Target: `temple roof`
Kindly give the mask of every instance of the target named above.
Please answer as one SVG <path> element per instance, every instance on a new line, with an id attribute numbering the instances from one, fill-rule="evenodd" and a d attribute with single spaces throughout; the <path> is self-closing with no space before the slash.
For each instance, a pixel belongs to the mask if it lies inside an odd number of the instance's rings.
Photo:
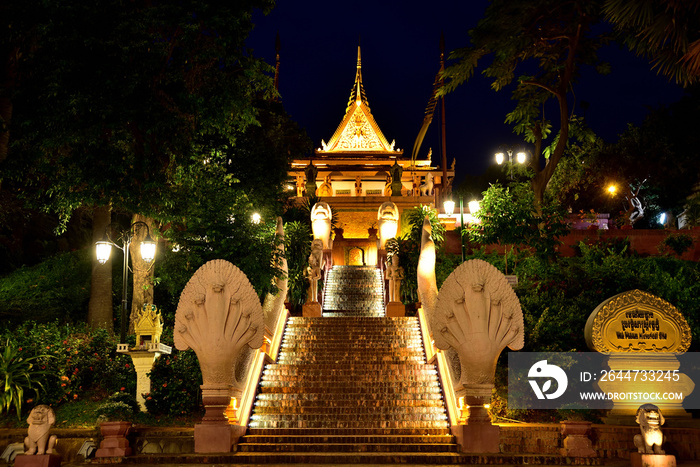
<path id="1" fill-rule="evenodd" d="M 360 47 L 358 46 L 357 68 L 355 82 L 352 88 L 345 115 L 342 121 L 328 143 L 322 142 L 322 148 L 316 151 L 318 154 L 358 152 L 383 153 L 394 155 L 401 155 L 403 151 L 394 149 L 395 142 L 389 144 L 374 119 L 369 108 L 362 81 Z"/>

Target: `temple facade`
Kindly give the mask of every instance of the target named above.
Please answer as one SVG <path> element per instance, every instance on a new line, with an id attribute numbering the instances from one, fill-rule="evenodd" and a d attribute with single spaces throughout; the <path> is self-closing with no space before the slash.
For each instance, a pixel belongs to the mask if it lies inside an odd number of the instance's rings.
<path id="1" fill-rule="evenodd" d="M 430 151 L 423 160 L 414 160 L 386 138 L 372 115 L 362 82 L 361 53 L 358 46 L 356 75 L 344 116 L 337 129 L 327 142 L 323 139 L 311 158 L 294 159 L 289 176 L 296 182 L 296 195 L 299 201 L 305 196 L 316 195 L 330 206 L 335 216 L 335 229 L 332 249 L 333 265 L 377 265 L 377 231 L 379 207 L 388 202 L 394 203 L 401 225 L 399 235 L 406 227 L 402 211 L 421 205 L 437 206 L 444 184 L 448 191 L 454 172 L 454 165 L 446 170 L 447 183 L 443 184 L 444 173 L 442 168 L 432 164 Z"/>

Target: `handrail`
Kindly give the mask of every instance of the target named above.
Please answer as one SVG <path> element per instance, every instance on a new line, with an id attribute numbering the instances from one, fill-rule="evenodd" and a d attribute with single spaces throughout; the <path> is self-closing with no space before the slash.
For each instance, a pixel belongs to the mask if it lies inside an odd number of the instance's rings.
<path id="1" fill-rule="evenodd" d="M 261 378 L 265 363 L 272 363 L 277 360 L 285 328 L 289 316 L 289 312 L 286 308 L 279 314 L 274 333 L 270 336 L 266 336 L 266 341 L 262 348 L 256 350 L 253 358 L 253 362 L 250 367 L 245 387 L 241 395 L 241 399 L 238 405 L 234 424 L 244 427 L 247 427 L 251 414 L 259 383 Z"/>
<path id="2" fill-rule="evenodd" d="M 422 307 L 418 311 L 419 322 L 421 329 L 421 334 L 426 355 L 427 362 L 436 365 L 443 390 L 449 420 L 452 427 L 458 425 L 461 418 L 461 410 L 453 386 L 451 373 L 444 352 L 436 348 L 431 338 L 427 318 Z"/>

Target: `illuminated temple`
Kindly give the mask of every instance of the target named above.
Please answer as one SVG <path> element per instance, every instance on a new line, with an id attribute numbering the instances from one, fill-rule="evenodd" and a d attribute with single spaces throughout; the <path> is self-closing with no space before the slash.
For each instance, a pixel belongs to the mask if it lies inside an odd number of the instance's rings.
<path id="1" fill-rule="evenodd" d="M 312 158 L 294 159 L 289 177 L 296 182 L 297 199 L 314 194 L 330 205 L 337 218 L 333 250 L 333 265 L 375 265 L 377 261 L 376 233 L 378 208 L 387 201 L 393 202 L 398 209 L 403 232 L 405 225 L 403 211 L 421 205 L 435 206 L 440 198 L 444 175 L 443 168 L 434 166 L 430 158 L 430 152 L 424 160 L 413 160 L 385 137 L 371 112 L 362 82 L 361 57 L 359 46 L 355 79 L 343 119 L 328 142 L 322 140 L 320 148 L 316 149 Z M 454 165 L 445 171 L 449 185 L 454 175 Z"/>

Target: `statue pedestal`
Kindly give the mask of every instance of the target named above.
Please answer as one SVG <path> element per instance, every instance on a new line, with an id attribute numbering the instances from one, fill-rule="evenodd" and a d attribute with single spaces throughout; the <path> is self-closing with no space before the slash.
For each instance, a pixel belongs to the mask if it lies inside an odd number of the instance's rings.
<path id="1" fill-rule="evenodd" d="M 29 455 L 19 454 L 15 457 L 14 464 L 17 467 L 60 467 L 61 463 L 61 456 L 57 454 L 53 453 L 52 454 L 34 455 Z"/>
<path id="2" fill-rule="evenodd" d="M 596 457 L 597 453 L 592 447 L 592 442 L 587 436 L 591 426 L 591 422 L 583 421 L 566 420 L 561 422 L 561 433 L 566 436 L 563 442 L 563 448 L 559 448 L 562 456 L 579 457 Z"/>
<path id="3" fill-rule="evenodd" d="M 461 452 L 466 453 L 499 453 L 500 449 L 499 445 L 500 441 L 500 427 L 486 423 L 475 423 L 475 424 L 451 426 L 451 431 L 461 448 Z"/>
<path id="4" fill-rule="evenodd" d="M 226 453 L 231 452 L 234 441 L 233 425 L 223 424 L 218 424 L 200 423 L 195 425 L 194 430 L 194 440 L 195 444 L 194 449 L 196 453 Z"/>
<path id="5" fill-rule="evenodd" d="M 209 385 L 201 385 L 202 393 L 202 400 L 205 407 L 205 413 L 202 419 L 202 423 L 195 424 L 194 434 L 195 452 L 198 453 L 230 452 L 234 441 L 234 433 L 225 412 L 231 402 L 231 386 L 224 384 L 211 384 Z"/>
<path id="6" fill-rule="evenodd" d="M 150 352 L 146 350 L 128 351 L 128 353 L 132 359 L 137 376 L 136 400 L 142 413 L 146 411 L 145 400 L 142 394 L 150 393 L 151 383 L 148 373 L 152 370 L 155 360 L 161 354 L 158 352 Z"/>
<path id="7" fill-rule="evenodd" d="M 126 437 L 132 427 L 132 423 L 127 421 L 114 421 L 110 422 L 104 422 L 100 424 L 100 431 L 103 438 L 98 449 L 95 453 L 95 458 L 106 457 L 123 457 L 132 455 L 132 450 Z"/>
<path id="8" fill-rule="evenodd" d="M 677 465 L 675 456 L 671 455 L 649 454 L 641 454 L 637 452 L 634 452 L 630 454 L 631 467 L 675 467 Z"/>
<path id="9" fill-rule="evenodd" d="M 303 317 L 322 317 L 322 309 L 320 303 L 313 301 L 315 302 L 308 302 L 303 305 L 302 312 Z"/>
<path id="10" fill-rule="evenodd" d="M 389 302 L 386 307 L 386 311 L 385 313 L 386 317 L 405 317 L 405 307 L 403 303 L 399 302 Z"/>

